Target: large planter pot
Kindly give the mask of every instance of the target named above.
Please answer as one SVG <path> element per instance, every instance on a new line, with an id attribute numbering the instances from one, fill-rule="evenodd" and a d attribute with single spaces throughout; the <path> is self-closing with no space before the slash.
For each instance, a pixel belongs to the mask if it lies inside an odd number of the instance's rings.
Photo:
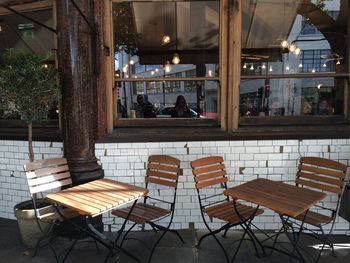
<path id="1" fill-rule="evenodd" d="M 36 245 L 38 240 L 42 238 L 44 235 L 40 229 L 37 221 L 35 215 L 35 211 L 33 208 L 33 204 L 31 200 L 27 200 L 18 204 L 14 208 L 14 213 L 17 220 L 22 239 L 25 246 L 29 248 L 34 248 Z M 38 210 L 41 215 L 48 213 L 54 212 L 54 208 L 52 205 L 43 203 L 44 202 L 39 202 Z M 52 224 L 40 222 L 40 227 L 41 226 L 42 230 L 47 231 Z"/>

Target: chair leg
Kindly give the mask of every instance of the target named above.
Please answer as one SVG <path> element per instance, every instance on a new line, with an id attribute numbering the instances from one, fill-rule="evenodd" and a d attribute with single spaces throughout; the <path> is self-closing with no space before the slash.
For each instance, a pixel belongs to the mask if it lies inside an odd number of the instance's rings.
<path id="1" fill-rule="evenodd" d="M 75 239 L 72 244 L 69 248 L 68 250 L 65 254 L 63 258 L 61 263 L 64 263 L 68 256 L 71 252 L 76 244 L 78 240 L 76 239 Z"/>
<path id="2" fill-rule="evenodd" d="M 122 246 L 124 242 L 125 241 L 127 236 L 130 232 L 136 225 L 138 223 L 134 223 L 126 232 L 123 237 L 121 241 L 120 246 Z"/>
<path id="3" fill-rule="evenodd" d="M 316 261 L 317 262 L 319 262 L 319 260 L 326 244 L 330 246 L 331 247 L 333 256 L 336 257 L 333 244 L 332 245 L 329 241 L 329 239 L 333 230 L 334 224 L 334 220 L 333 222 L 331 228 L 328 234 L 325 238 L 324 240 L 323 238 L 321 239 L 323 242 L 322 247 L 318 254 Z M 324 230 L 323 230 L 322 226 L 319 226 L 321 233 L 322 231 L 322 236 L 325 236 Z"/>
<path id="4" fill-rule="evenodd" d="M 158 225 L 152 222 L 146 222 L 149 224 L 155 229 L 159 229 L 165 231 L 169 231 L 171 233 L 175 234 L 180 240 L 184 245 L 185 243 L 185 242 L 183 238 L 180 233 L 176 230 L 172 229 L 169 229 L 170 225 L 169 223 L 168 227 L 164 227 L 160 225 Z"/>
<path id="5" fill-rule="evenodd" d="M 148 263 L 150 263 L 153 256 L 155 250 L 157 246 L 161 240 L 165 235 L 168 231 L 166 230 L 167 231 L 163 231 L 163 232 L 156 242 L 154 244 L 151 251 L 148 259 Z"/>
<path id="6" fill-rule="evenodd" d="M 235 252 L 231 260 L 231 263 L 233 263 L 239 251 L 240 247 L 241 246 L 246 234 L 247 234 L 247 229 L 244 229 L 244 232 L 241 239 L 240 240 Z M 253 240 L 253 242 L 254 246 L 256 251 L 257 251 L 256 245 L 255 244 Z"/>

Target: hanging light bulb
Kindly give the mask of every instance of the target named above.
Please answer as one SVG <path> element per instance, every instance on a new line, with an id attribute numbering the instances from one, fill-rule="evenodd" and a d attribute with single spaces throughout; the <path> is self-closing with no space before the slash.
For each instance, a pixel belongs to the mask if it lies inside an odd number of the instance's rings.
<path id="1" fill-rule="evenodd" d="M 2 25 L 0 23 L 0 32 L 2 32 Z"/>
<path id="2" fill-rule="evenodd" d="M 254 70 L 254 68 L 253 63 L 250 68 L 250 70 Z"/>
<path id="3" fill-rule="evenodd" d="M 314 67 L 312 70 L 312 73 L 315 73 L 316 71 Z"/>
<path id="4" fill-rule="evenodd" d="M 299 68 L 303 68 L 303 64 L 301 62 L 298 66 Z"/>
<path id="5" fill-rule="evenodd" d="M 283 40 L 280 45 L 281 45 L 282 48 L 284 48 L 288 47 L 288 41 L 287 40 Z"/>
<path id="6" fill-rule="evenodd" d="M 290 46 L 289 44 L 289 51 L 291 52 L 295 52 L 297 47 L 296 46 L 293 42 Z"/>
<path id="7" fill-rule="evenodd" d="M 273 70 L 272 66 L 269 67 L 269 72 L 272 72 Z"/>
<path id="8" fill-rule="evenodd" d="M 336 65 L 340 65 L 341 64 L 339 59 L 336 64 Z"/>
<path id="9" fill-rule="evenodd" d="M 122 70 L 125 74 L 126 73 L 128 69 L 128 65 L 127 64 L 123 66 Z"/>
<path id="10" fill-rule="evenodd" d="M 158 72 L 160 70 L 157 68 L 155 68 L 155 72 Z"/>
<path id="11" fill-rule="evenodd" d="M 135 61 L 134 63 L 134 60 L 131 59 L 129 62 L 130 65 L 134 65 Z"/>
<path id="12" fill-rule="evenodd" d="M 169 35 L 164 35 L 162 38 L 162 42 L 161 40 L 162 45 L 166 45 L 170 43 L 171 39 Z"/>
<path id="13" fill-rule="evenodd" d="M 322 66 L 325 68 L 326 67 L 327 67 L 326 63 L 324 62 Z"/>
<path id="14" fill-rule="evenodd" d="M 171 66 L 169 61 L 166 61 L 166 63 L 164 67 L 164 71 L 168 73 L 169 72 L 171 71 Z"/>
<path id="15" fill-rule="evenodd" d="M 175 64 L 175 65 L 180 63 L 180 58 L 178 53 L 175 53 L 172 59 L 172 63 Z"/>
<path id="16" fill-rule="evenodd" d="M 208 70 L 208 76 L 211 77 L 212 77 L 213 73 L 212 70 Z"/>
<path id="17" fill-rule="evenodd" d="M 262 65 L 262 69 L 266 69 L 266 66 L 264 62 Z"/>
<path id="18" fill-rule="evenodd" d="M 248 68 L 247 67 L 246 63 L 244 63 L 243 68 L 244 69 Z"/>
<path id="19" fill-rule="evenodd" d="M 291 70 L 290 69 L 289 65 L 287 65 L 286 68 L 287 71 Z"/>
<path id="20" fill-rule="evenodd" d="M 296 54 L 294 55 L 299 55 L 301 51 L 301 49 L 297 47 L 294 52 Z"/>
<path id="21" fill-rule="evenodd" d="M 155 73 L 156 72 L 152 70 L 151 73 L 151 75 L 154 75 Z"/>
<path id="22" fill-rule="evenodd" d="M 322 84 L 318 84 L 317 87 L 318 90 L 320 90 L 322 86 Z"/>

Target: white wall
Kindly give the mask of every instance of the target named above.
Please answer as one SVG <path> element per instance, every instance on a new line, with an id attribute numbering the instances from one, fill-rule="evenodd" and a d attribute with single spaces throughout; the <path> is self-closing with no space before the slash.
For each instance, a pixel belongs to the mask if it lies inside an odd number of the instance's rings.
<path id="1" fill-rule="evenodd" d="M 180 179 L 174 224 L 174 228 L 187 228 L 192 221 L 196 228 L 204 228 L 200 214 L 197 195 L 194 189 L 194 184 L 189 162 L 201 157 L 213 155 L 220 155 L 224 157 L 226 166 L 230 178 L 229 187 L 258 177 L 265 178 L 293 183 L 299 156 L 319 156 L 336 160 L 346 164 L 350 166 L 350 139 L 333 139 L 331 140 L 280 140 L 226 141 L 178 142 L 146 143 L 116 143 L 96 144 L 96 157 L 99 158 L 105 172 L 105 177 L 143 186 L 144 184 L 145 167 L 149 154 L 168 154 L 180 159 L 183 172 Z M 28 199 L 29 195 L 22 170 L 22 165 L 28 161 L 27 153 L 27 142 L 0 140 L 0 217 L 7 218 L 14 218 L 13 207 L 16 203 Z M 62 143 L 40 142 L 34 142 L 36 159 L 55 157 L 62 155 Z M 279 225 L 280 220 L 278 216 L 266 209 L 264 214 L 255 219 L 256 225 L 264 229 L 276 229 Z M 349 223 L 340 218 L 337 222 L 335 229 L 336 233 L 345 233 L 350 234 Z M 104 215 L 105 230 L 114 229 L 114 218 L 109 215 Z M 325 202 L 329 204 L 332 200 L 328 198 Z M 220 223 L 214 221 L 213 226 Z"/>

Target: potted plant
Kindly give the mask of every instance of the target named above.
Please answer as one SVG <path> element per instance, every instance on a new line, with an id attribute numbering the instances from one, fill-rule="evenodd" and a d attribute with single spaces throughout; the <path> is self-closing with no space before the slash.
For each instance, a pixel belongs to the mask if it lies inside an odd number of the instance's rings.
<path id="1" fill-rule="evenodd" d="M 26 122 L 28 129 L 28 156 L 30 162 L 34 161 L 34 155 L 32 139 L 32 128 L 34 120 L 39 120 L 43 114 L 59 101 L 61 92 L 58 83 L 58 71 L 52 65 L 45 63 L 51 54 L 41 55 L 28 53 L 22 50 L 16 49 L 8 49 L 1 55 L 0 62 L 0 80 L 1 108 L 3 115 L 16 113 L 21 115 L 21 119 Z M 36 243 L 35 239 L 40 238 L 40 229 L 35 232 L 36 221 L 33 206 L 31 200 L 20 203 L 15 206 L 15 212 L 24 244 L 29 247 L 33 247 Z"/>

